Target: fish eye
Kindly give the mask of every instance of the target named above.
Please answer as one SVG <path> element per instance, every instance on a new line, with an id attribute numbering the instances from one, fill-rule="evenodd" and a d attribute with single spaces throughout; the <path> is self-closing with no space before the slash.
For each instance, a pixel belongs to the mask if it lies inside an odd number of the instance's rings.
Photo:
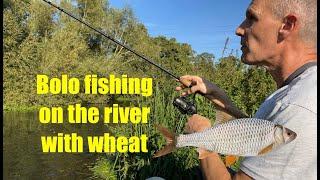
<path id="1" fill-rule="evenodd" d="M 289 136 L 291 136 L 291 133 L 289 132 L 286 134 Z"/>

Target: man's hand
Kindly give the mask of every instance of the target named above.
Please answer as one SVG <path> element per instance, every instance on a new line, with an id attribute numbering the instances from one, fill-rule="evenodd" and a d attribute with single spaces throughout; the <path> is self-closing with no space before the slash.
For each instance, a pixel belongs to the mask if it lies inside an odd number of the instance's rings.
<path id="1" fill-rule="evenodd" d="M 196 114 L 195 114 L 190 117 L 185 125 L 185 132 L 188 133 L 200 132 L 206 129 L 211 127 L 211 123 L 210 120 L 200 115 Z"/>
<path id="2" fill-rule="evenodd" d="M 179 79 L 182 84 L 181 86 L 176 87 L 176 90 L 179 91 L 189 87 L 191 84 L 192 86 L 192 87 L 186 91 L 181 94 L 183 95 L 192 94 L 198 92 L 204 95 L 213 95 L 215 91 L 216 92 L 217 92 L 219 88 L 218 87 L 207 80 L 203 78 L 196 76 L 187 75 L 180 77 L 180 79 Z"/>
<path id="3" fill-rule="evenodd" d="M 188 133 L 200 132 L 206 129 L 211 127 L 211 123 L 210 120 L 200 115 L 196 114 L 195 114 L 190 117 L 185 125 L 185 132 Z M 211 152 L 201 148 L 198 148 L 199 158 L 199 159 L 203 159 L 215 154 L 214 152 Z"/>

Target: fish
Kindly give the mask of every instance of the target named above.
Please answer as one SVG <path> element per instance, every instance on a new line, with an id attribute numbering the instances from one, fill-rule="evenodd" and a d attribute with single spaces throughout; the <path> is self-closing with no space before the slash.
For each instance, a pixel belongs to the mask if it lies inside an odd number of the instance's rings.
<path id="1" fill-rule="evenodd" d="M 192 117 L 191 116 L 185 126 L 185 132 L 188 133 L 204 131 L 205 127 L 210 127 L 211 125 L 210 120 L 203 116 L 196 114 L 195 113 Z M 232 120 L 236 118 L 228 113 L 224 112 L 221 108 L 217 107 L 216 108 L 216 114 L 215 116 L 216 118 L 213 126 Z M 226 167 L 230 167 L 238 161 L 240 157 L 238 156 L 228 155 L 224 155 L 226 156 L 219 154 L 224 157 L 224 163 Z M 200 159 L 204 159 L 209 156 L 211 155 L 211 153 L 207 151 L 200 148 L 198 148 L 199 158 Z"/>
<path id="2" fill-rule="evenodd" d="M 256 156 L 263 155 L 269 152 L 293 141 L 297 136 L 295 132 L 283 126 L 264 119 L 250 118 L 243 118 L 239 119 L 234 119 L 214 126 L 206 129 L 201 132 L 199 132 L 188 134 L 181 134 L 177 136 L 166 128 L 160 125 L 156 125 L 157 129 L 163 134 L 168 144 L 162 149 L 154 154 L 153 158 L 156 158 L 170 153 L 174 150 L 178 148 L 191 146 L 222 154 L 247 157 L 248 156 Z"/>

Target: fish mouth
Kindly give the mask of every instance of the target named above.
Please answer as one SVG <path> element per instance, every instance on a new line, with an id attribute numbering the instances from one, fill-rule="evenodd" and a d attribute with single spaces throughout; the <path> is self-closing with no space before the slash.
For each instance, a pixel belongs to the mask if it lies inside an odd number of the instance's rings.
<path id="1" fill-rule="evenodd" d="M 293 131 L 289 129 L 286 128 L 286 133 L 289 134 L 290 133 L 291 134 L 286 143 L 288 143 L 294 140 L 297 136 L 297 134 Z"/>
<path id="2" fill-rule="evenodd" d="M 296 140 L 297 134 L 293 132 L 294 134 L 289 138 L 289 142 L 293 141 L 295 138 Z"/>

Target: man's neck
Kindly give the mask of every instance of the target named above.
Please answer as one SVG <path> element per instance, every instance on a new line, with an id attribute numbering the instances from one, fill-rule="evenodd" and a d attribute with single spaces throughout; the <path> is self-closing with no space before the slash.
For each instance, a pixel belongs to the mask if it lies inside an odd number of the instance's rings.
<path id="1" fill-rule="evenodd" d="M 317 61 L 317 56 L 316 51 L 312 48 L 303 48 L 303 50 L 300 46 L 300 49 L 292 50 L 284 52 L 279 58 L 279 59 L 274 67 L 269 68 L 269 71 L 273 78 L 276 82 L 278 88 L 280 88 L 284 82 L 292 73 L 305 64 L 309 62 L 316 61 Z"/>

